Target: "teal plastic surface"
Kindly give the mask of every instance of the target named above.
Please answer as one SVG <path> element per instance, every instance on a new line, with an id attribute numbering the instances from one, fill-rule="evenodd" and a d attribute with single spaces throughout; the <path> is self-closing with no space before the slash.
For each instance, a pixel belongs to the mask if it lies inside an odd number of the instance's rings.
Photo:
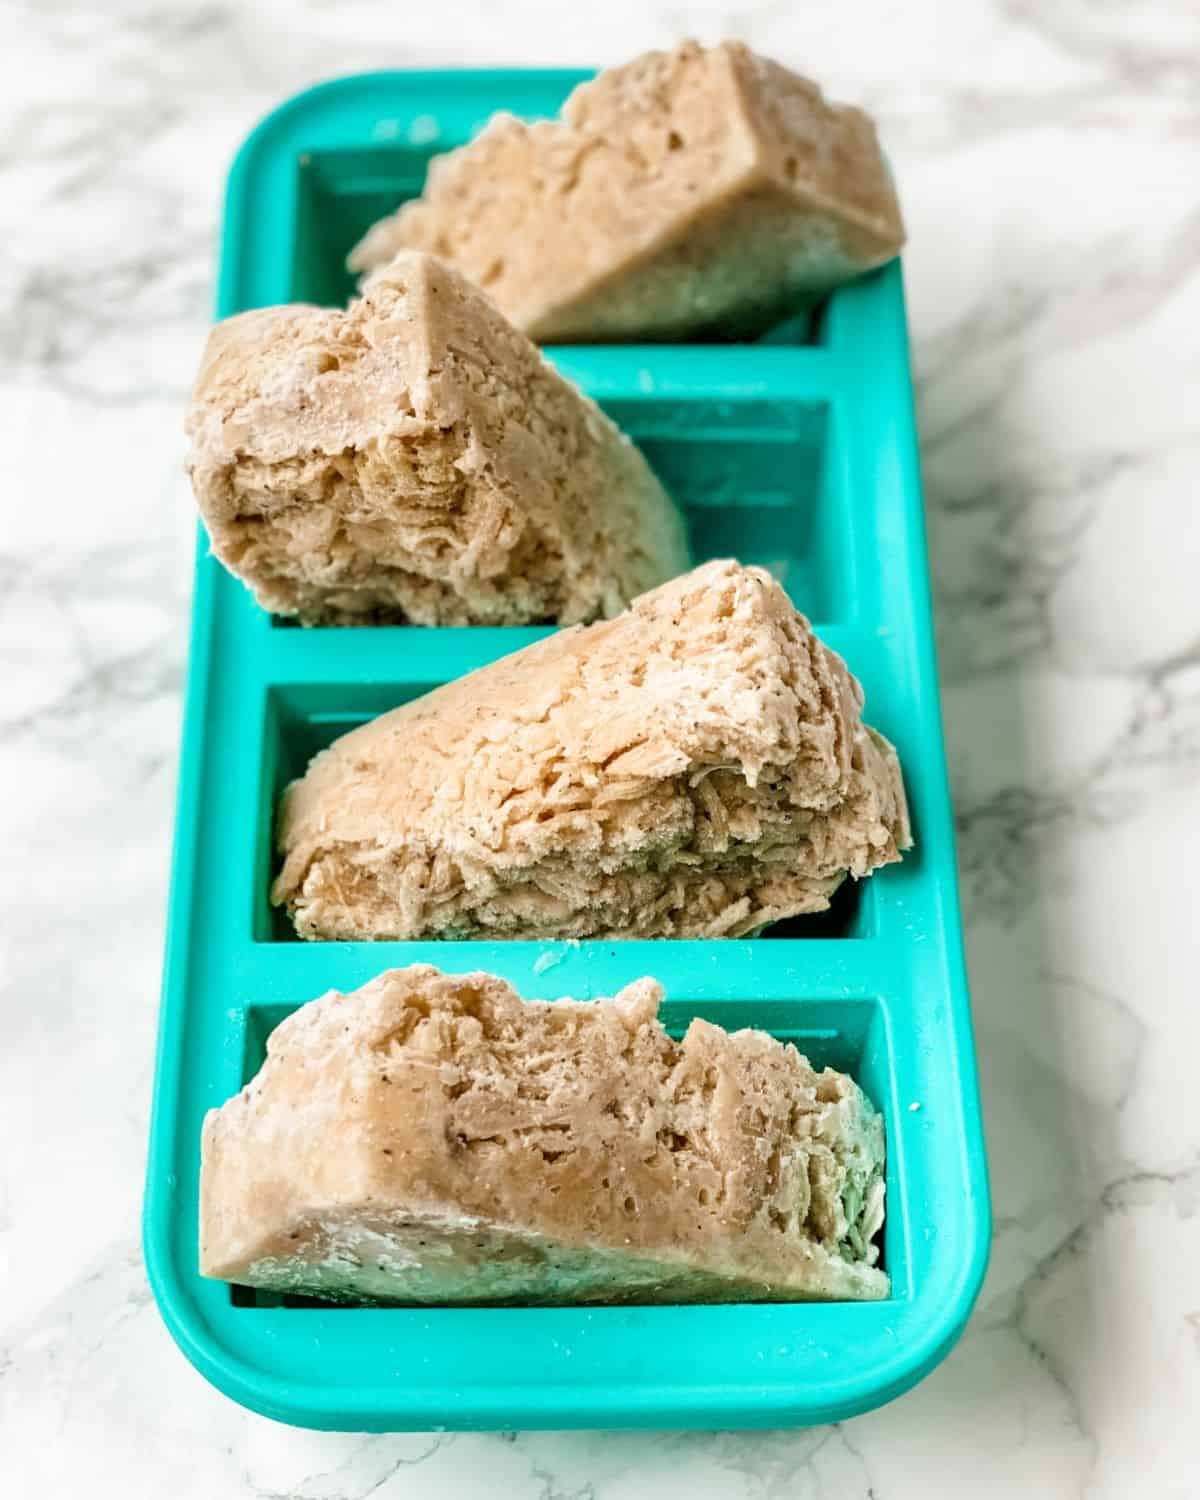
<path id="1" fill-rule="evenodd" d="M 901 271 L 896 263 L 832 297 L 810 342 L 802 319 L 753 345 L 559 348 L 551 356 L 637 438 L 687 513 L 697 560 L 720 554 L 770 566 L 865 685 L 869 720 L 898 745 L 910 797 L 917 845 L 901 864 L 844 889 L 827 915 L 780 924 L 759 940 L 547 943 L 300 943 L 268 904 L 273 806 L 281 786 L 344 729 L 541 637 L 543 629 L 291 629 L 273 620 L 199 547 L 145 1216 L 145 1255 L 153 1290 L 171 1332 L 194 1365 L 231 1398 L 286 1423 L 355 1430 L 592 1427 L 774 1427 L 838 1420 L 893 1398 L 927 1373 L 958 1338 L 982 1280 L 989 1238 L 989 1212 L 936 681 Z M 760 1026 L 856 1077 L 887 1117 L 888 1153 L 884 1262 L 893 1282 L 890 1300 L 872 1304 L 502 1309 L 331 1308 L 205 1281 L 196 1268 L 198 1167 L 201 1120 L 256 1072 L 270 1028 L 299 1003 L 413 961 L 500 973 L 528 997 L 601 996 L 646 973 L 665 983 L 672 1031 L 699 1014 L 729 1027 Z M 338 302 L 351 292 L 342 257 L 368 223 L 420 188 L 429 155 L 466 140 L 497 107 L 530 117 L 552 115 L 582 74 L 559 72 L 380 73 L 336 81 L 296 97 L 263 122 L 243 147 L 229 179 L 218 314 L 297 299 Z"/>

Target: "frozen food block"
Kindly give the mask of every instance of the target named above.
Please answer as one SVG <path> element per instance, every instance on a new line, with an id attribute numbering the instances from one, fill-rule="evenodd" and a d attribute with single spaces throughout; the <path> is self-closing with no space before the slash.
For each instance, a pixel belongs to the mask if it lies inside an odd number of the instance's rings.
<path id="1" fill-rule="evenodd" d="M 839 657 L 823 646 L 767 572 L 717 560 L 651 592 L 615 620 L 561 632 L 357 728 L 323 751 L 284 795 L 278 826 L 283 863 L 272 898 L 287 905 L 301 936 L 321 939 L 711 937 L 745 934 L 774 919 L 824 909 L 845 875 L 865 876 L 909 844 L 908 822 L 899 766 L 891 745 L 861 722 L 862 692 Z"/>
<path id="2" fill-rule="evenodd" d="M 852 1079 L 828 1069 L 817 1073 L 796 1050 L 755 1029 L 731 1033 L 697 1018 L 677 1043 L 655 1018 L 662 990 L 652 979 L 639 979 L 610 1000 L 525 1002 L 502 980 L 486 973 L 447 975 L 423 965 L 387 971 L 352 995 L 332 992 L 298 1010 L 273 1032 L 259 1076 L 204 1123 L 199 1256 L 203 1274 L 284 1293 L 431 1304 L 873 1299 L 888 1295 L 874 1240 L 884 1214 L 883 1121 Z"/>
<path id="3" fill-rule="evenodd" d="M 688 566 L 681 519 L 640 453 L 595 404 L 545 362 L 536 348 L 457 272 L 422 254 L 403 254 L 346 311 L 294 305 L 243 313 L 214 328 L 196 387 L 188 423 L 191 479 L 217 557 L 250 585 L 264 608 L 311 623 L 394 621 L 449 625 L 580 621 L 618 612 L 634 595 Z"/>
<path id="4" fill-rule="evenodd" d="M 424 194 L 374 226 L 348 257 L 352 270 L 377 269 L 406 247 L 426 249 L 448 259 L 486 290 L 514 323 L 539 342 L 672 339 L 708 331 L 747 335 L 897 254 L 905 237 L 896 195 L 870 118 L 858 109 L 827 103 L 817 86 L 734 41 L 706 49 L 688 41 L 672 52 L 650 52 L 575 89 L 558 120 L 527 123 L 499 113 L 472 143 L 433 161 Z"/>

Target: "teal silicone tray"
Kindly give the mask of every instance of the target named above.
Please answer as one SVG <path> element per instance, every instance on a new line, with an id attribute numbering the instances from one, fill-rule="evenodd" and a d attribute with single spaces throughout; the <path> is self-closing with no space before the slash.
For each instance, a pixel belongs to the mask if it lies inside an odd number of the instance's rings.
<path id="1" fill-rule="evenodd" d="M 672 347 L 560 347 L 551 357 L 633 434 L 687 513 L 696 560 L 722 554 L 769 566 L 865 685 L 869 720 L 896 743 L 904 765 L 917 843 L 903 863 L 842 891 L 829 914 L 780 924 L 759 940 L 591 942 L 300 943 L 268 902 L 275 800 L 312 754 L 351 726 L 541 637 L 543 629 L 294 629 L 273 620 L 199 547 L 145 1216 L 145 1261 L 164 1320 L 190 1360 L 229 1397 L 283 1422 L 342 1429 L 788 1426 L 840 1419 L 893 1398 L 929 1371 L 958 1338 L 984 1275 L 989 1213 L 940 723 L 901 274 L 898 263 L 834 295 L 810 331 L 802 318 L 755 344 Z M 198 1159 L 202 1118 L 254 1075 L 269 1031 L 297 1004 L 413 961 L 500 973 L 528 997 L 596 997 L 646 973 L 664 982 L 673 1032 L 699 1014 L 727 1027 L 760 1026 L 858 1079 L 886 1116 L 888 1149 L 885 1260 L 892 1297 L 876 1304 L 465 1309 L 335 1308 L 203 1280 L 197 1270 Z M 241 151 L 228 184 L 218 314 L 292 300 L 341 303 L 352 291 L 343 256 L 368 224 L 420 189 L 429 155 L 464 141 L 499 107 L 530 117 L 552 115 L 583 74 L 562 72 L 390 72 L 340 80 L 299 95 L 262 122 Z"/>

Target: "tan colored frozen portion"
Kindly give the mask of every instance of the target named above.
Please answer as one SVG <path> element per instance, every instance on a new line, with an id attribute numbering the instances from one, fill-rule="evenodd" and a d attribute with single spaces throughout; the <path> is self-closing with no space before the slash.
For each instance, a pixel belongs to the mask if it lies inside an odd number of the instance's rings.
<path id="1" fill-rule="evenodd" d="M 795 1049 L 753 1029 L 731 1033 L 698 1019 L 676 1043 L 656 1019 L 661 987 L 640 979 L 611 1000 L 523 1002 L 508 984 L 484 972 L 451 977 L 424 965 L 388 971 L 352 995 L 333 992 L 293 1013 L 272 1035 L 258 1076 L 204 1123 L 201 1177 L 200 1261 L 203 1274 L 277 1291 L 420 1303 L 551 1303 L 881 1298 L 889 1291 L 874 1241 L 884 1213 L 884 1123 L 852 1079 L 831 1070 L 816 1073 Z"/>
<path id="2" fill-rule="evenodd" d="M 432 162 L 424 195 L 375 225 L 348 257 L 352 270 L 375 270 L 405 248 L 427 249 L 451 261 L 488 292 L 511 320 L 538 342 L 670 339 L 706 331 L 747 334 L 897 254 L 905 238 L 897 200 L 870 118 L 858 109 L 827 103 L 817 86 L 734 41 L 707 49 L 687 41 L 672 52 L 650 52 L 575 89 L 558 120 L 529 124 L 498 114 L 474 142 Z"/>
<path id="3" fill-rule="evenodd" d="M 822 910 L 847 873 L 858 878 L 897 858 L 910 839 L 900 768 L 891 745 L 861 722 L 862 690 L 765 571 L 718 560 L 660 587 L 613 621 L 564 631 L 389 713 L 335 741 L 284 794 L 278 825 L 283 864 L 271 897 L 287 906 L 301 936 L 318 939 L 712 937 L 741 935 L 775 919 Z"/>
<path id="4" fill-rule="evenodd" d="M 210 338 L 188 419 L 191 480 L 217 557 L 252 588 L 264 608 L 311 623 L 394 621 L 450 625 L 580 621 L 618 612 L 634 595 L 687 567 L 682 521 L 641 455 L 594 403 L 550 367 L 533 345 L 457 272 L 420 253 L 403 254 L 345 311 L 293 305 L 246 313 L 217 325 Z"/>

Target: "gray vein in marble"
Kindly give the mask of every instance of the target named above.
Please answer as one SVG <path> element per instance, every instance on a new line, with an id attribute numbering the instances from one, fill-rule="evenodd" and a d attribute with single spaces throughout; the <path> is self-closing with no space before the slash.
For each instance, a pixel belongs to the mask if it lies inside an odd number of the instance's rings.
<path id="1" fill-rule="evenodd" d="M 55 102 L 28 108 L 11 123 L 4 145 L 0 145 L 0 171 L 14 171 L 35 162 L 52 180 L 45 199 L 75 200 L 95 190 L 125 157 L 162 132 L 177 118 L 177 110 L 163 101 L 108 101 Z"/>
<path id="2" fill-rule="evenodd" d="M 999 13 L 1033 30 L 1073 57 L 1102 65 L 1109 81 L 1141 91 L 1173 86 L 1184 88 L 1195 81 L 1200 71 L 1194 45 L 1200 41 L 1200 26 L 1193 25 L 1190 48 L 1184 38 L 1172 34 L 1169 41 L 1157 44 L 1149 12 L 1181 18 L 1187 15 L 1186 7 L 1147 3 L 1132 7 L 1116 5 L 1097 6 L 1084 0 L 998 0 Z"/>
<path id="3" fill-rule="evenodd" d="M 1075 1427 L 1088 1444 L 1088 1479 L 1080 1493 L 1086 1493 L 1102 1455 L 1101 1435 L 1092 1428 L 1074 1388 L 1075 1370 L 1061 1362 L 1042 1330 L 1043 1318 L 1037 1301 L 1065 1273 L 1075 1273 L 1086 1258 L 1096 1234 L 1108 1216 L 1143 1206 L 1160 1196 L 1177 1205 L 1178 1212 L 1191 1216 L 1200 1200 L 1200 1162 L 1193 1162 L 1173 1172 L 1130 1171 L 1106 1184 L 1083 1219 L 1038 1260 L 1010 1298 L 988 1310 L 976 1320 L 979 1326 L 1011 1328 L 1058 1388 Z"/>
<path id="4" fill-rule="evenodd" d="M 397 1446 L 397 1440 L 388 1436 L 365 1437 L 337 1469 L 307 1476 L 296 1486 L 282 1490 L 259 1486 L 247 1472 L 243 1476 L 249 1493 L 259 1500 L 363 1500 L 378 1492 L 403 1470 L 419 1466 L 452 1444 L 456 1438 L 456 1434 L 437 1434 L 424 1441 L 416 1454 L 395 1456 L 390 1450 Z M 365 1469 L 367 1477 L 351 1472 Z"/>
<path id="5" fill-rule="evenodd" d="M 1089 1092 L 1088 1083 L 1059 1060 L 1058 1074 L 1070 1089 L 1098 1109 L 1097 1129 L 1105 1141 L 1111 1135 L 1112 1117 L 1122 1113 L 1143 1081 L 1142 1071 L 1147 1049 L 1152 1039 L 1152 1029 L 1117 993 L 1071 975 L 1042 969 L 1040 978 L 1047 990 L 1050 1003 L 1048 1020 L 1065 1008 L 1075 1015 L 1086 1002 L 1092 1015 L 1099 1008 L 1116 1018 L 1123 1036 L 1119 1045 L 1110 1045 L 1107 1056 L 1117 1080 L 1116 1087 L 1110 1092 Z M 1088 1143 L 1095 1150 L 1097 1137 L 1092 1137 Z"/>
<path id="6" fill-rule="evenodd" d="M 1138 675 L 1143 684 L 1131 718 L 1104 750 L 1076 775 L 1051 778 L 1044 785 L 1014 784 L 994 789 L 981 799 L 957 798 L 956 823 L 964 900 L 972 913 L 1012 926 L 1040 892 L 1039 856 L 1052 852 L 1066 837 L 1094 835 L 1140 815 L 1149 799 L 1180 778 L 1194 783 L 1200 770 L 1200 642 L 1195 649 Z"/>
<path id="7" fill-rule="evenodd" d="M 31 1348 L 53 1366 L 68 1359 L 75 1367 L 83 1365 L 103 1351 L 106 1339 L 122 1324 L 140 1315 L 152 1305 L 152 1297 L 143 1273 L 140 1252 L 131 1244 L 113 1246 L 66 1287 L 56 1299 L 24 1324 L 6 1331 L 0 1341 L 0 1357 L 13 1366 L 22 1347 Z"/>
<path id="8" fill-rule="evenodd" d="M 160 376 L 132 384 L 121 381 L 112 389 L 112 363 L 96 378 L 84 362 L 94 354 L 121 357 L 121 345 L 136 322 L 138 340 L 155 339 L 176 326 L 192 327 L 204 316 L 208 300 L 208 277 L 204 265 L 209 249 L 208 236 L 188 240 L 176 234 L 169 255 L 160 249 L 101 264 L 39 267 L 15 281 L 1 325 L 0 355 L 18 364 L 35 367 L 47 384 L 66 396 L 98 403 L 152 401 L 178 406 L 186 399 L 189 382 L 164 387 Z"/>
<path id="9" fill-rule="evenodd" d="M 1078 1264 L 1085 1257 L 1092 1240 L 1108 1215 L 1125 1213 L 1155 1202 L 1166 1202 L 1184 1217 L 1192 1217 L 1200 1204 L 1200 1159 L 1172 1171 L 1131 1170 L 1107 1183 L 1094 1198 L 1085 1216 L 1039 1259 L 1004 1306 L 991 1308 L 985 1321 L 989 1324 L 1011 1324 L 1052 1373 L 1068 1397 L 1074 1400 L 1066 1372 L 1054 1369 L 1052 1359 L 1039 1341 L 1038 1317 L 1032 1306 L 1034 1299 L 1064 1268 Z"/>
<path id="10" fill-rule="evenodd" d="M 538 1465 L 534 1465 L 531 1471 L 533 1479 L 540 1485 L 537 1500 L 595 1500 L 595 1488 L 591 1482 L 585 1482 L 577 1488 L 569 1488 L 561 1487 L 555 1475 L 549 1470 Z"/>
<path id="11" fill-rule="evenodd" d="M 162 633 L 129 649 L 98 640 L 80 617 L 80 606 L 109 598 L 119 600 L 129 591 L 163 592 L 162 561 L 148 545 L 132 555 L 128 547 L 100 546 L 73 555 L 67 567 L 20 569 L 18 558 L 0 558 L 0 611 L 10 604 L 16 587 L 46 602 L 62 625 L 69 645 L 64 654 L 71 665 L 59 664 L 60 692 L 40 699 L 34 708 L 20 702 L 0 706 L 0 733 L 16 733 L 36 729 L 57 734 L 81 729 L 90 733 L 97 714 L 178 695 L 182 679 L 181 644 L 176 631 L 164 619 Z M 77 588 L 80 575 L 90 579 L 86 597 Z"/>

